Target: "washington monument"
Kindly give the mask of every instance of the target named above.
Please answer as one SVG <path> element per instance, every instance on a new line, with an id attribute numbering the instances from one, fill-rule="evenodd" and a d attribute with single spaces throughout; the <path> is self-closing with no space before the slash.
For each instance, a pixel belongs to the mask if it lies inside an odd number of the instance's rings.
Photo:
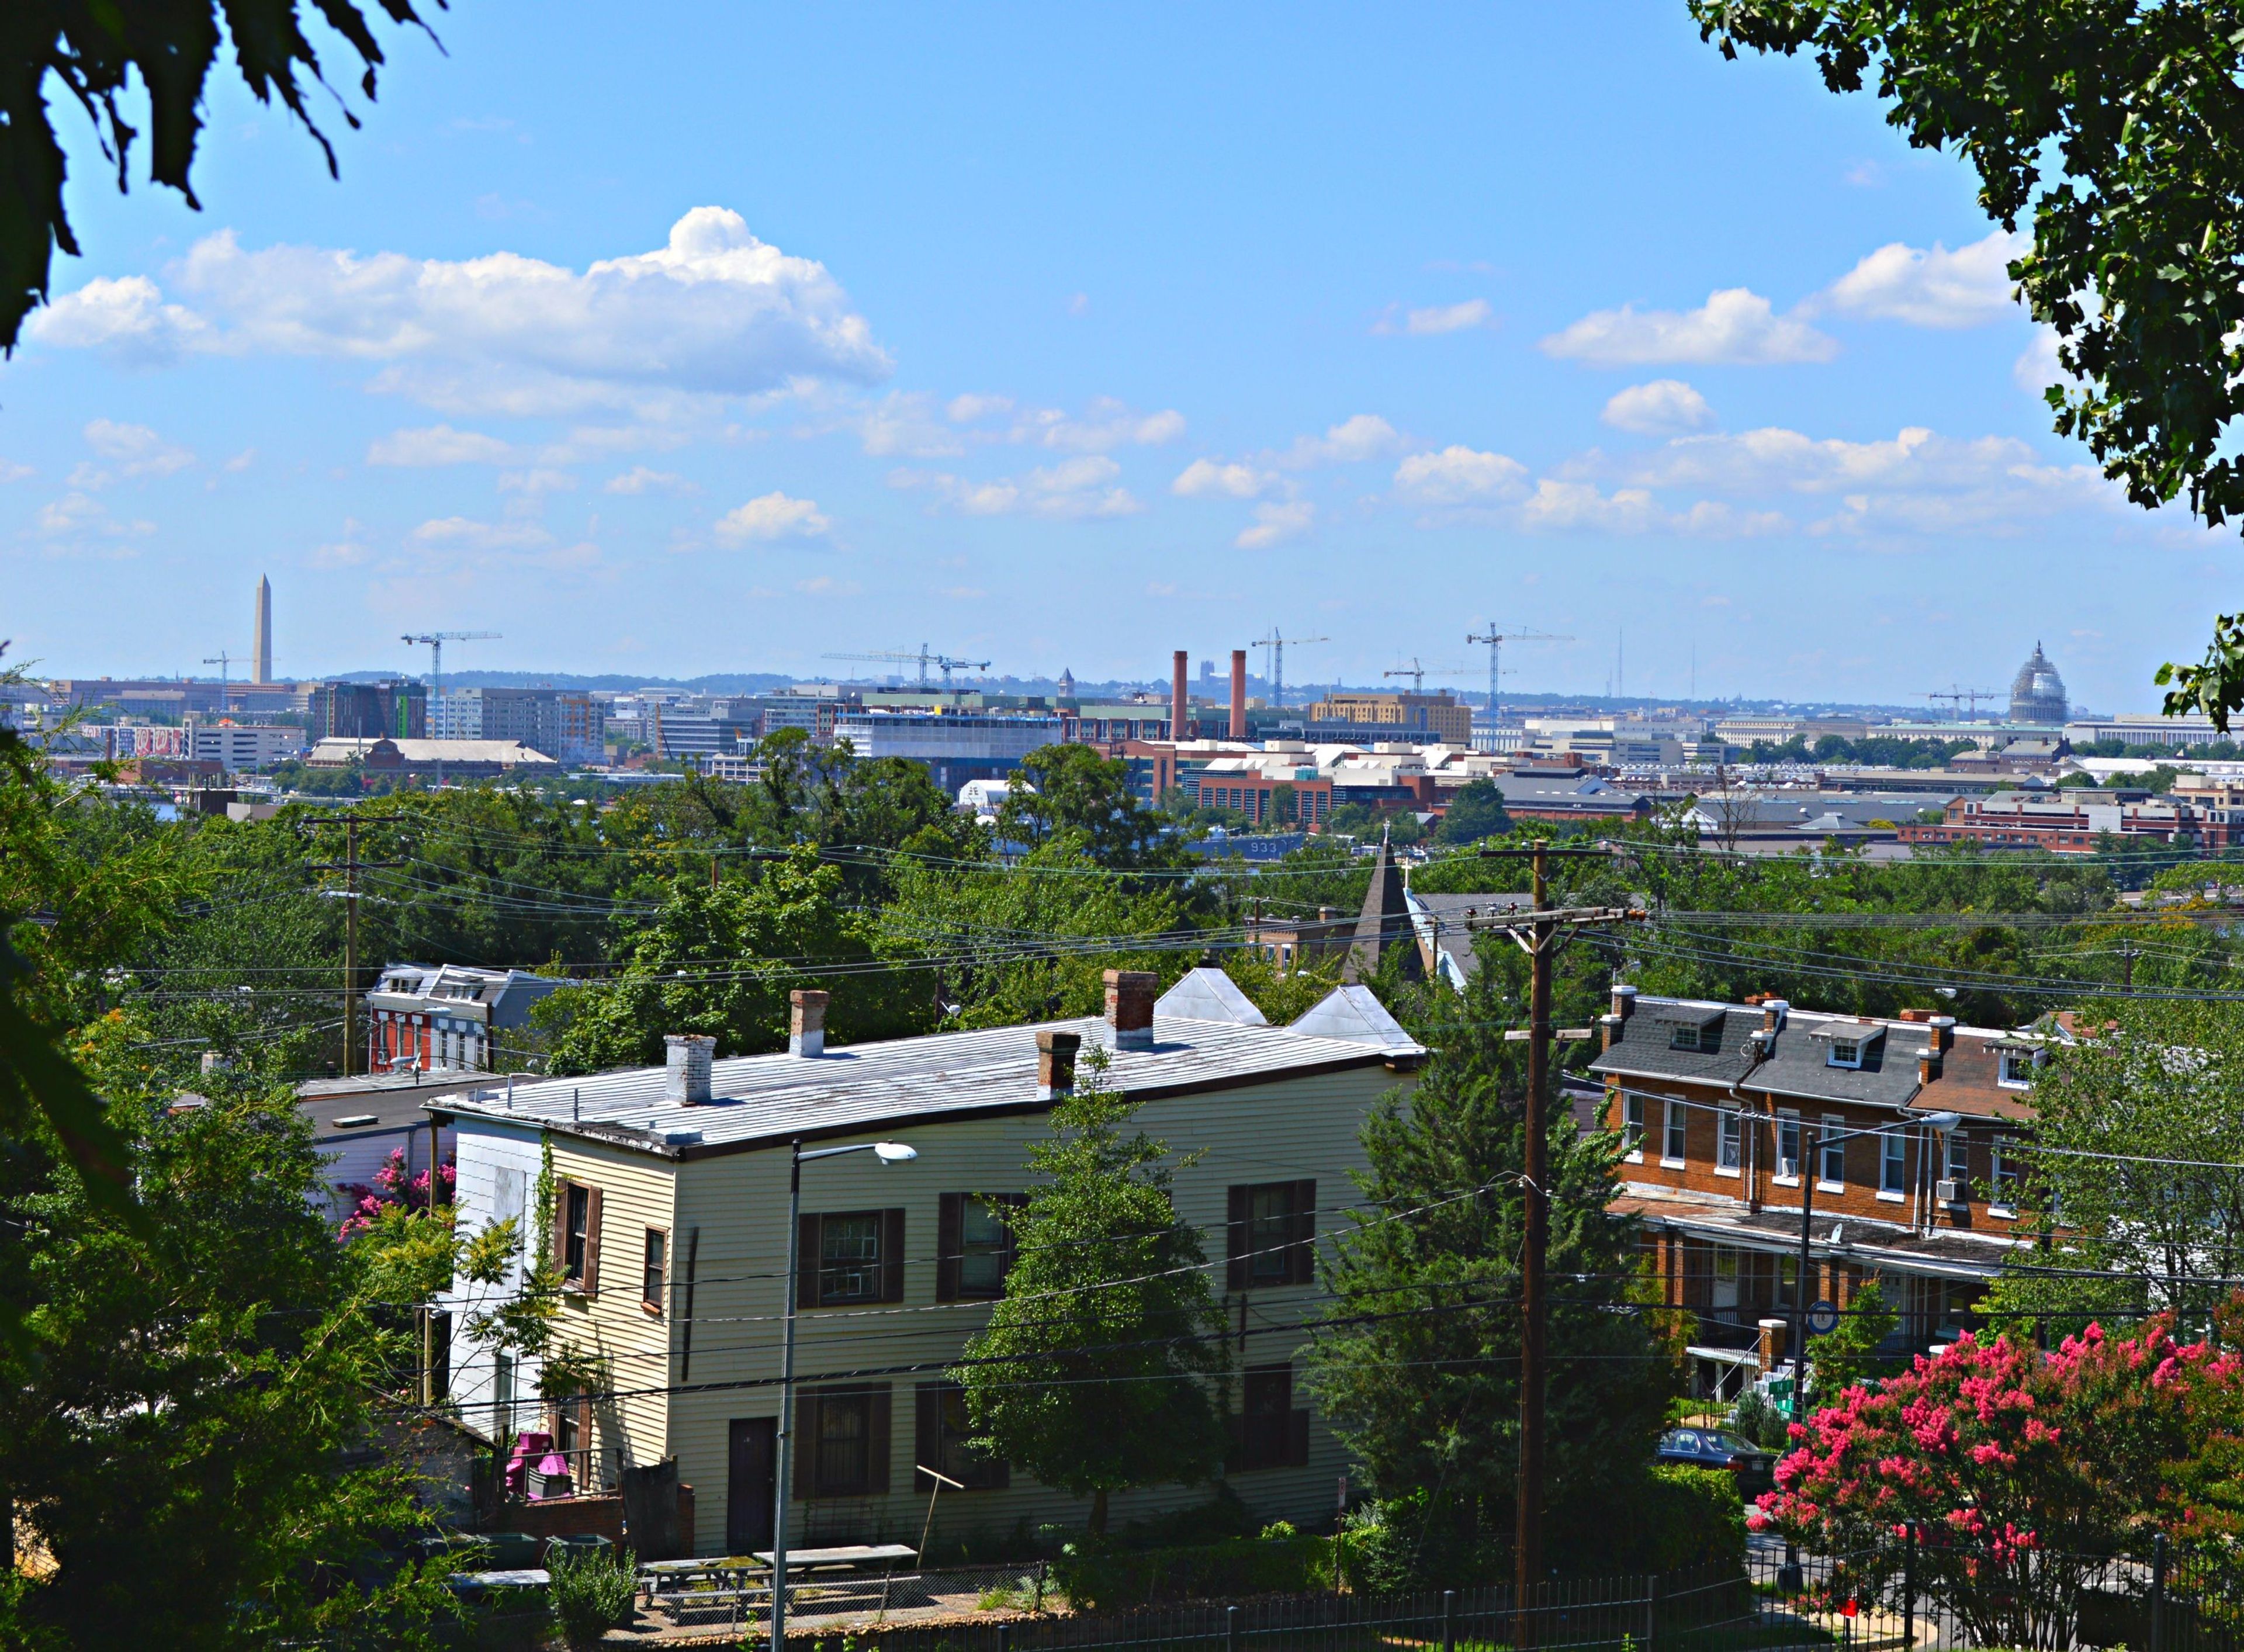
<path id="1" fill-rule="evenodd" d="M 268 578 L 260 576 L 256 592 L 252 679 L 254 683 L 262 685 L 273 682 L 272 659 L 271 591 Z"/>

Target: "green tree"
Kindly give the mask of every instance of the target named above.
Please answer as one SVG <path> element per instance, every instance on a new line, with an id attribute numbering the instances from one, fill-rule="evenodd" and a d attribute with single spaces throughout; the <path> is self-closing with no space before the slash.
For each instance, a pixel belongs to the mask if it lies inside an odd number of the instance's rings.
<path id="1" fill-rule="evenodd" d="M 2031 218 L 2033 245 L 2008 267 L 2030 314 L 2058 335 L 2058 362 L 2071 380 L 2046 390 L 2058 434 L 2078 437 L 2137 504 L 2155 509 L 2187 492 L 2191 509 L 2211 525 L 2244 511 L 2244 468 L 2225 443 L 2244 403 L 2244 134 L 2237 118 L 2244 71 L 2244 9 L 2227 0 L 1691 0 L 1692 15 L 1727 58 L 1744 49 L 1813 55 L 1830 90 L 1855 93 L 1870 84 L 1912 146 L 1957 150 L 1977 171 L 1981 207 L 2009 231 Z M 2205 711 L 2222 728 L 2244 700 L 2244 616 L 2222 616 L 2203 664 L 2160 667 L 2167 713 Z"/>
<path id="2" fill-rule="evenodd" d="M 1907 1360 L 1878 1354 L 1879 1346 L 1900 1322 L 1886 1303 L 1880 1282 L 1873 1277 L 1855 1290 L 1838 1326 L 1831 1333 L 1814 1338 L 1810 1344 L 1811 1387 L 1817 1405 L 1833 1405 L 1842 1390 L 1905 1367 Z"/>
<path id="3" fill-rule="evenodd" d="M 382 1585 L 398 1540 L 424 1524 L 406 1470 L 382 1461 L 379 1393 L 394 1386 L 407 1350 L 385 1327 L 424 1295 L 440 1246 L 363 1249 L 339 1245 L 317 1205 L 323 1165 L 288 1091 L 245 1076 L 215 1073 L 201 1082 L 207 1105 L 172 1113 L 174 1087 L 138 1047 L 141 1029 L 113 1012 L 74 1040 L 71 1050 L 105 1100 L 108 1121 L 127 1141 L 149 1225 L 138 1234 L 87 1195 L 48 1136 L 0 1158 L 0 1297 L 27 1327 L 26 1346 L 0 1353 L 0 1538 L 52 1557 L 52 1570 L 0 1593 L 0 1646 L 215 1649 L 318 1639 L 411 1645 L 443 1606 L 442 1580 L 411 1569 Z"/>
<path id="4" fill-rule="evenodd" d="M 1504 808 L 1503 795 L 1491 780 L 1482 778 L 1469 782 L 1451 797 L 1434 838 L 1436 843 L 1450 845 L 1470 844 L 1511 830 L 1511 822 Z"/>
<path id="5" fill-rule="evenodd" d="M 200 208 L 189 177 L 200 131 L 205 80 L 228 36 L 244 83 L 262 104 L 277 97 L 321 146 L 334 175 L 335 155 L 305 106 L 311 84 L 329 91 L 301 14 L 314 10 L 364 64 L 360 90 L 371 101 L 383 54 L 360 6 L 348 0 L 145 0 L 122 6 L 98 0 L 25 0 L 0 16 L 0 347 L 12 352 L 24 317 L 47 295 L 52 250 L 80 255 L 63 200 L 67 161 L 47 108 L 45 82 L 52 75 L 92 119 L 104 155 L 114 166 L 119 191 L 128 186 L 132 146 L 139 134 L 119 105 L 136 78 L 147 96 L 151 181 L 177 190 L 191 207 Z M 420 24 L 410 0 L 379 0 L 380 10 L 398 24 Z M 359 118 L 339 102 L 343 119 L 355 129 Z"/>
<path id="6" fill-rule="evenodd" d="M 2056 1049 L 2032 1086 L 2035 1130 L 2018 1157 L 2023 1185 L 2017 1189 L 2023 1228 L 2047 1237 L 2049 1246 L 1997 1280 L 1988 1311 L 2002 1320 L 2039 1320 L 2051 1330 L 2071 1331 L 2093 1317 L 2146 1309 L 2173 1313 L 2181 1331 L 2193 1335 L 2210 1323 L 2244 1273 L 2244 1118 L 2234 1100 L 2244 1081 L 2244 1013 L 2226 1004 L 2119 1004 L 2087 1006 L 2079 1019 L 2104 1029 L 2085 1042 Z"/>
<path id="7" fill-rule="evenodd" d="M 1091 747 L 1072 744 L 1047 746 L 1028 755 L 1016 777 L 1024 783 L 1010 791 L 997 819 L 999 836 L 1038 847 L 1069 836 L 1098 864 L 1123 871 L 1182 863 L 1181 851 L 1167 841 L 1170 822 L 1142 803 L 1132 789 L 1125 762 L 1103 758 Z"/>
<path id="8" fill-rule="evenodd" d="M 1437 1050 L 1414 1090 L 1384 1100 L 1363 1127 L 1369 1168 L 1358 1178 L 1364 1204 L 1325 1263 L 1324 1283 L 1335 1299 L 1316 1337 L 1308 1377 L 1325 1413 L 1364 1470 L 1389 1520 L 1410 1527 L 1419 1586 L 1486 1580 L 1508 1567 L 1515 1516 L 1518 1406 L 1518 1259 L 1524 1229 L 1521 1048 L 1501 1037 L 1508 1016 L 1482 975 L 1464 1004 L 1452 1010 L 1435 993 L 1419 1035 Z M 1614 1562 L 1613 1534 L 1632 1529 L 1631 1509 L 1680 1378 L 1680 1348 L 1641 1282 L 1637 1223 L 1609 1209 L 1619 1138 L 1580 1137 L 1563 1108 L 1554 1108 L 1549 1134 L 1551 1277 L 1558 1283 L 1550 1310 L 1546 1501 L 1550 1553 Z"/>
<path id="9" fill-rule="evenodd" d="M 1169 1195 L 1173 1167 L 1166 1144 L 1130 1127 L 1136 1108 L 1105 1081 L 1106 1053 L 1096 1046 L 1083 1052 L 1075 1093 L 1053 1109 L 1051 1137 L 1031 1149 L 1030 1169 L 1042 1180 L 1010 1221 L 1018 1256 L 987 1327 L 970 1340 L 953 1378 L 962 1385 L 978 1446 L 1023 1467 L 1038 1481 L 1092 1500 L 1090 1530 L 1105 1534 L 1110 1493 L 1140 1486 L 1204 1481 L 1222 1462 L 1225 1438 L 1215 1381 L 1227 1370 L 1221 1320 L 1197 1233 L 1177 1217 Z"/>
<path id="10" fill-rule="evenodd" d="M 835 993 L 828 1026 L 836 1041 L 901 1034 L 932 1025 L 932 1006 L 905 975 L 875 969 L 870 919 L 843 906 L 842 874 L 806 845 L 761 868 L 758 876 L 726 878 L 714 888 L 685 879 L 672 886 L 654 917 L 634 935 L 621 973 L 609 980 L 561 989 L 533 1006 L 535 1024 L 551 1039 L 550 1072 L 571 1074 L 661 1061 L 666 1033 L 702 1033 L 715 1037 L 720 1055 L 754 1053 L 783 1046 L 789 991 L 823 986 Z"/>

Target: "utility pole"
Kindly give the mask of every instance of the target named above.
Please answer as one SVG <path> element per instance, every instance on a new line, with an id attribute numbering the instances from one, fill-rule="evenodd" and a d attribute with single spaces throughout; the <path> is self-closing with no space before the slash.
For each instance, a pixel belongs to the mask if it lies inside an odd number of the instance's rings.
<path id="1" fill-rule="evenodd" d="M 341 1076 L 347 1078 L 353 1075 L 355 1029 L 355 984 L 358 897 L 357 874 L 362 870 L 402 867 L 402 862 L 367 862 L 358 857 L 358 828 L 368 821 L 352 814 L 307 823 L 303 830 L 317 826 L 342 825 L 347 835 L 344 858 L 340 862 L 308 863 L 308 870 L 340 870 L 345 873 L 346 887 L 343 895 L 347 902 L 345 952 L 342 985 L 343 1039 Z M 431 1197 L 433 1204 L 435 1183 L 432 1161 Z"/>
<path id="2" fill-rule="evenodd" d="M 1644 911 L 1626 908 L 1550 908 L 1548 884 L 1549 859 L 1553 856 L 1608 857 L 1605 848 L 1552 849 L 1545 839 L 1535 839 L 1526 850 L 1483 850 L 1485 858 L 1530 858 L 1533 910 L 1479 921 L 1482 927 L 1503 929 L 1529 954 L 1531 964 L 1529 1026 L 1525 1032 L 1507 1031 L 1506 1040 L 1529 1042 L 1528 1080 L 1523 1121 L 1524 1231 L 1520 1271 L 1521 1336 L 1521 1401 L 1515 1557 L 1515 1649 L 1532 1645 L 1534 1588 L 1542 1579 L 1548 1304 L 1544 1292 L 1549 1233 L 1547 1138 L 1553 965 L 1558 951 L 1581 929 L 1645 918 Z"/>

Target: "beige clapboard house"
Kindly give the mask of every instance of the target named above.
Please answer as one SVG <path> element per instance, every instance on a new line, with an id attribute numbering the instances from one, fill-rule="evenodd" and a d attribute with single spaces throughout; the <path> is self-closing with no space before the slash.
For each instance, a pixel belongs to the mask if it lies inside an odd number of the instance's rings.
<path id="1" fill-rule="evenodd" d="M 798 1543 L 917 1536 L 934 1467 L 970 1489 L 943 1494 L 937 1527 L 947 1539 L 1085 1518 L 1085 1505 L 968 1450 L 958 1399 L 942 1371 L 985 1317 L 1010 1263 L 1002 1207 L 1028 1192 L 1027 1149 L 1048 1134 L 1054 1097 L 1070 1083 L 1067 1036 L 1111 1052 L 1109 1082 L 1143 1104 L 1137 1120 L 1183 1158 L 1173 1189 L 1179 1214 L 1200 1230 L 1233 1336 L 1234 1450 L 1225 1477 L 1258 1513 L 1301 1520 L 1328 1517 L 1347 1466 L 1339 1445 L 1308 1409 L 1297 1364 L 1316 1288 L 1310 1248 L 1348 1220 L 1364 1115 L 1425 1056 L 1363 987 L 1343 987 L 1290 1027 L 1270 1026 L 1220 971 L 1196 970 L 1155 1003 L 1152 976 L 1110 972 L 1107 1017 L 825 1049 L 822 994 L 799 994 L 789 1053 L 710 1061 L 707 1039 L 672 1039 L 669 1066 L 486 1090 L 430 1103 L 456 1127 L 461 1230 L 534 1213 L 542 1151 L 549 1144 L 557 1185 L 551 1242 L 568 1276 L 559 1331 L 608 1361 L 607 1395 L 558 1408 L 537 1399 L 537 1378 L 469 1341 L 468 1317 L 492 1293 L 473 1286 L 451 1292 L 450 1391 L 467 1422 L 501 1435 L 533 1426 L 556 1430 L 589 1487 L 613 1485 L 622 1467 L 673 1458 L 696 1493 L 695 1546 L 704 1554 L 769 1547 L 791 1147 L 896 1139 L 917 1150 L 915 1161 L 889 1167 L 868 1152 L 804 1166 L 792 1537 Z M 1166 1486 L 1115 1497 L 1116 1522 L 1204 1497 L 1206 1490 Z"/>

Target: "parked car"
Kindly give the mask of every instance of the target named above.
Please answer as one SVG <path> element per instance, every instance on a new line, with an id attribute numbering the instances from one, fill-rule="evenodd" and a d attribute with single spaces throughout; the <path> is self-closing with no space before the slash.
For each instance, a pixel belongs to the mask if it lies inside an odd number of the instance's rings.
<path id="1" fill-rule="evenodd" d="M 1740 1496 L 1747 1500 L 1773 1488 L 1775 1454 L 1722 1429 L 1683 1426 L 1668 1429 L 1661 1439 L 1655 1456 L 1659 1462 L 1728 1470 L 1736 1475 Z"/>

